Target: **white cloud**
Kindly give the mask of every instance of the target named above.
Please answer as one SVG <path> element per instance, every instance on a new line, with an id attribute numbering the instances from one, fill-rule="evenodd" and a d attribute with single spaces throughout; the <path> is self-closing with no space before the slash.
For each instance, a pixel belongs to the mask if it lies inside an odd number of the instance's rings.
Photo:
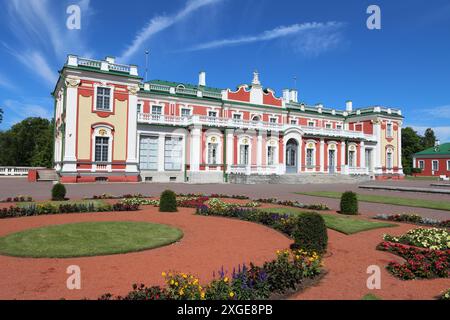
<path id="1" fill-rule="evenodd" d="M 428 108 L 423 109 L 427 114 L 428 115 L 434 118 L 446 119 L 450 119 L 450 105 L 442 105 L 444 106 L 440 106 Z"/>
<path id="2" fill-rule="evenodd" d="M 2 87 L 6 89 L 12 90 L 16 90 L 17 88 L 11 81 L 11 80 L 4 76 L 5 75 L 0 74 L 0 87 Z"/>
<path id="3" fill-rule="evenodd" d="M 86 49 L 82 34 L 84 25 L 88 23 L 88 17 L 93 14 L 90 5 L 90 0 L 81 0 L 74 3 L 79 5 L 81 9 L 82 25 L 82 30 L 70 30 L 66 28 L 66 20 L 67 16 L 65 10 L 55 10 L 55 5 L 46 0 L 30 0 L 26 1 L 18 0 L 10 0 L 5 5 L 9 15 L 7 21 L 10 29 L 16 37 L 17 41 L 14 46 L 4 43 L 3 44 L 14 57 L 32 72 L 37 74 L 44 79 L 46 84 L 54 85 L 57 78 L 57 71 L 63 61 L 68 53 L 78 53 L 85 56 L 90 56 Z"/>
<path id="4" fill-rule="evenodd" d="M 305 49 L 312 52 L 328 49 L 332 45 L 336 44 L 339 40 L 335 33 L 335 31 L 341 28 L 343 24 L 339 22 L 329 22 L 325 23 L 317 22 L 308 22 L 308 23 L 289 25 L 291 26 L 280 26 L 271 30 L 267 30 L 260 34 L 227 39 L 221 39 L 197 45 L 187 49 L 187 51 L 193 51 L 217 48 L 259 42 L 267 41 L 290 36 L 297 36 L 296 41 L 296 47 L 306 47 Z"/>
<path id="5" fill-rule="evenodd" d="M 157 16 L 151 19 L 147 24 L 141 31 L 137 33 L 131 45 L 129 45 L 118 59 L 123 62 L 126 62 L 135 54 L 142 48 L 146 41 L 147 41 L 154 35 L 168 28 L 176 23 L 181 20 L 185 18 L 197 10 L 208 5 L 211 5 L 222 1 L 224 0 L 189 0 L 183 9 L 174 15 L 170 16 L 164 15 Z"/>

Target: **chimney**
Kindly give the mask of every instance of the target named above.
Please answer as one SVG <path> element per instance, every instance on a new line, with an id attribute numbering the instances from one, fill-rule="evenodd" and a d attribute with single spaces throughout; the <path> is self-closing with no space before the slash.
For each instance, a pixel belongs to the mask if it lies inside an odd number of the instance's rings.
<path id="1" fill-rule="evenodd" d="M 351 112 L 353 108 L 353 105 L 352 100 L 351 102 L 350 100 L 346 102 L 346 110 L 347 112 Z"/>
<path id="2" fill-rule="evenodd" d="M 293 102 L 298 103 L 298 91 L 296 89 L 292 89 L 291 91 L 290 89 L 290 100 Z"/>
<path id="3" fill-rule="evenodd" d="M 201 86 L 206 86 L 206 72 L 202 71 L 200 72 L 199 73 L 199 78 L 198 85 Z"/>
<path id="4" fill-rule="evenodd" d="M 283 89 L 283 100 L 288 103 L 289 101 L 290 103 L 290 93 L 289 89 Z"/>
<path id="5" fill-rule="evenodd" d="M 114 64 L 115 62 L 115 58 L 110 56 L 108 56 L 104 59 L 110 64 Z"/>

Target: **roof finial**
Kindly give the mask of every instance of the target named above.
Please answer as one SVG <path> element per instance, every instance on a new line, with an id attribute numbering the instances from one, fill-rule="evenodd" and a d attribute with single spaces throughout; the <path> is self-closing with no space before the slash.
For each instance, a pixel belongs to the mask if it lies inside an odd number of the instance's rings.
<path id="1" fill-rule="evenodd" d="M 256 69 L 253 73 L 253 76 L 252 85 L 261 85 L 259 78 L 259 74 L 257 70 Z"/>

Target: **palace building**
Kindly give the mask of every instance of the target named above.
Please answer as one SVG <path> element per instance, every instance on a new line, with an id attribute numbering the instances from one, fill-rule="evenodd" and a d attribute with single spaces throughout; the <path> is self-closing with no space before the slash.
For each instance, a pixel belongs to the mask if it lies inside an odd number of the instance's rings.
<path id="1" fill-rule="evenodd" d="M 346 102 L 345 111 L 319 105 L 308 105 L 299 99 L 297 90 L 283 90 L 281 98 L 273 90 L 262 86 L 258 73 L 254 72 L 251 83 L 239 85 L 235 90 L 207 87 L 205 71 L 199 73 L 198 85 L 158 80 L 142 82 L 136 66 L 117 64 L 112 56 L 100 61 L 70 55 L 62 69 L 53 94 L 55 101 L 55 138 L 54 155 L 55 169 L 62 182 L 128 181 L 209 183 L 218 182 L 254 183 L 258 181 L 281 182 L 288 177 L 298 182 L 313 177 L 318 179 L 360 177 L 383 179 L 398 179 L 403 177 L 401 161 L 401 130 L 403 118 L 400 110 L 378 106 L 354 109 L 351 101 Z"/>

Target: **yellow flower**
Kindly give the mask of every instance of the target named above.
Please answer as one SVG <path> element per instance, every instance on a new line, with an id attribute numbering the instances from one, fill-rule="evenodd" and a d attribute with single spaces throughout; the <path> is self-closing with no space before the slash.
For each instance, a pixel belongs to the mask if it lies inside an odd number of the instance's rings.
<path id="1" fill-rule="evenodd" d="M 184 295 L 184 291 L 182 290 L 180 290 L 179 293 L 181 296 Z"/>
<path id="2" fill-rule="evenodd" d="M 178 286 L 178 282 L 175 282 L 175 286 Z"/>
<path id="3" fill-rule="evenodd" d="M 166 277 L 166 273 L 164 272 L 163 271 L 161 275 L 164 277 Z"/>
<path id="4" fill-rule="evenodd" d="M 228 277 L 226 277 L 222 280 L 224 280 L 224 282 L 228 282 Z"/>
<path id="5" fill-rule="evenodd" d="M 230 292 L 229 295 L 232 299 L 233 298 L 235 294 L 233 293 L 235 292 Z"/>
<path id="6" fill-rule="evenodd" d="M 170 282 L 171 286 L 172 285 L 175 283 L 173 279 L 171 279 Z"/>
<path id="7" fill-rule="evenodd" d="M 187 275 L 186 274 L 182 274 L 182 276 L 185 280 L 187 277 Z"/>

